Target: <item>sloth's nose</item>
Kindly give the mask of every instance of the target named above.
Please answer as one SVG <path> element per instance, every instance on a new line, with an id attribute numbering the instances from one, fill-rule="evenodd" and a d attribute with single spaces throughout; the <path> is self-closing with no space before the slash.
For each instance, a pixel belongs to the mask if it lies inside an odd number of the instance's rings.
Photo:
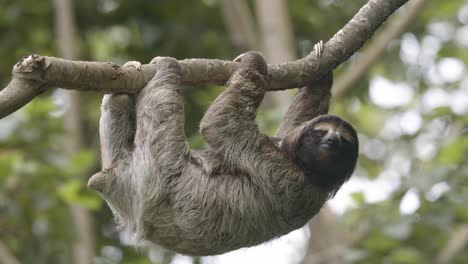
<path id="1" fill-rule="evenodd" d="M 341 145 L 341 139 L 339 134 L 335 132 L 330 132 L 332 133 L 328 133 L 324 138 L 324 141 L 329 145 L 332 147 L 337 147 Z"/>

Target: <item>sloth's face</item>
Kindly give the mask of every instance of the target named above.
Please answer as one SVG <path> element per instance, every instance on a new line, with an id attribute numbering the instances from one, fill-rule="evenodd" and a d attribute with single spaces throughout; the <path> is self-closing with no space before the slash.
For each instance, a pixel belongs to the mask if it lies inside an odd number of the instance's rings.
<path id="1" fill-rule="evenodd" d="M 325 171 L 341 169 L 345 172 L 354 168 L 357 159 L 358 151 L 358 142 L 357 135 L 353 127 L 347 122 L 339 117 L 330 115 L 323 115 L 315 118 L 290 133 L 283 139 L 281 148 L 292 157 L 293 160 L 298 163 L 300 167 L 309 170 L 314 170 Z"/>
<path id="2" fill-rule="evenodd" d="M 317 154 L 323 158 L 321 159 L 332 158 L 344 154 L 345 154 L 354 143 L 352 134 L 345 128 L 341 126 L 336 126 L 336 124 L 332 124 L 327 122 L 323 122 L 315 125 L 307 131 L 303 139 L 302 144 L 304 144 L 307 149 L 314 149 Z"/>
<path id="3" fill-rule="evenodd" d="M 315 129 L 313 130 L 314 138 L 315 140 L 319 149 L 326 152 L 334 152 L 332 153 L 338 152 L 341 146 L 342 142 L 341 136 L 339 132 L 333 129 L 326 130 L 322 129 Z"/>
<path id="4" fill-rule="evenodd" d="M 307 178 L 315 184 L 324 188 L 331 190 L 340 186 L 349 178 L 354 170 L 356 164 L 358 153 L 358 141 L 357 134 L 352 126 L 347 122 L 339 117 L 331 115 L 323 115 L 315 118 L 290 133 L 283 139 L 282 148 L 303 171 Z"/>
<path id="5" fill-rule="evenodd" d="M 317 148 L 322 152 L 332 154 L 336 154 L 347 148 L 353 142 L 351 134 L 343 127 L 338 127 L 333 124 L 325 123 L 317 123 L 312 129 L 310 137 L 305 140 L 310 140 L 314 142 Z"/>

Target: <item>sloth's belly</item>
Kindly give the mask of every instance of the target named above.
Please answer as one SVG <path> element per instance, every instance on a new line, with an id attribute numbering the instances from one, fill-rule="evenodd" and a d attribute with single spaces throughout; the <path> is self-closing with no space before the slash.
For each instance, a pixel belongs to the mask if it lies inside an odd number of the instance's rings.
<path id="1" fill-rule="evenodd" d="M 182 212 L 175 214 L 172 223 L 166 223 L 156 224 L 152 226 L 152 232 L 147 239 L 169 249 L 173 250 L 182 254 L 202 256 L 207 255 L 217 255 L 244 247 L 248 247 L 257 245 L 286 234 L 305 225 L 315 213 L 311 211 L 305 214 L 297 214 L 288 216 L 288 211 L 263 205 L 263 208 L 258 207 L 258 200 L 255 205 L 250 206 L 250 210 L 245 208 L 241 209 L 232 205 L 225 205 L 224 209 L 214 207 L 209 210 L 204 209 Z"/>

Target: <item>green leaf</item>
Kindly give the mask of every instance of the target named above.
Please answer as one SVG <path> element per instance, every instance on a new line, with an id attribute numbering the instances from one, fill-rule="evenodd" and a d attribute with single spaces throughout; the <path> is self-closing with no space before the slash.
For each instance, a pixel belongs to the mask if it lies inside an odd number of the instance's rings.
<path id="1" fill-rule="evenodd" d="M 364 193 L 362 192 L 356 192 L 351 195 L 352 200 L 359 206 L 363 205 L 365 204 L 365 200 Z"/>
<path id="2" fill-rule="evenodd" d="M 71 161 L 71 166 L 70 170 L 72 175 L 81 175 L 87 171 L 89 169 L 96 159 L 96 154 L 90 150 L 81 150 L 75 155 L 73 157 Z"/>
<path id="3" fill-rule="evenodd" d="M 30 114 L 32 118 L 34 118 L 38 116 L 46 115 L 56 109 L 56 106 L 55 106 L 50 98 L 45 98 L 41 97 L 37 99 L 32 101 L 24 107 Z"/>
<path id="4" fill-rule="evenodd" d="M 420 252 L 415 249 L 411 248 L 400 248 L 395 250 L 389 255 L 390 263 L 401 264 L 413 264 L 424 263 L 423 258 L 423 257 Z"/>
<path id="5" fill-rule="evenodd" d="M 378 177 L 382 169 L 381 167 L 381 163 L 378 162 L 370 159 L 363 155 L 361 155 L 358 161 L 361 167 L 362 166 L 364 168 L 367 173 L 367 175 L 370 179 L 374 179 Z"/>
<path id="6" fill-rule="evenodd" d="M 0 154 L 0 179 L 1 179 L 8 176 L 10 173 L 12 168 L 13 162 L 13 158 L 9 155 L 11 154 L 6 155 Z"/>
<path id="7" fill-rule="evenodd" d="M 468 209 L 466 205 L 467 204 L 460 204 L 462 205 L 455 206 L 454 214 L 457 219 L 458 220 L 462 222 L 468 222 Z"/>
<path id="8" fill-rule="evenodd" d="M 396 240 L 385 234 L 381 232 L 375 232 L 363 242 L 363 246 L 369 250 L 374 251 L 378 253 L 385 253 L 399 246 L 399 241 Z"/>
<path id="9" fill-rule="evenodd" d="M 76 204 L 80 205 L 89 209 L 99 209 L 102 203 L 102 199 L 94 192 L 86 188 L 82 182 L 76 179 L 72 179 L 58 188 L 58 195 L 66 202 L 72 204 Z"/>
<path id="10" fill-rule="evenodd" d="M 449 144 L 442 148 L 442 149 L 439 154 L 439 162 L 443 164 L 459 164 L 463 162 L 468 151 L 468 138 L 458 138 Z"/>

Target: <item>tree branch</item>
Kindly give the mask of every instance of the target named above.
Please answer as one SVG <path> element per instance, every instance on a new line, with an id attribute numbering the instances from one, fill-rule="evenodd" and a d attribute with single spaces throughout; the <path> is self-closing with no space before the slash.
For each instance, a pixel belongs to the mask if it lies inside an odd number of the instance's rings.
<path id="1" fill-rule="evenodd" d="M 462 250 L 463 250 L 468 243 L 468 224 L 462 224 L 456 228 L 452 233 L 446 245 L 438 255 L 437 255 L 435 263 L 448 263 Z"/>
<path id="2" fill-rule="evenodd" d="M 0 263 L 7 264 L 20 264 L 20 261 L 13 255 L 5 244 L 1 241 L 0 242 Z"/>
<path id="3" fill-rule="evenodd" d="M 427 0 L 413 0 L 400 12 L 389 21 L 388 26 L 376 36 L 370 45 L 363 51 L 361 56 L 342 74 L 334 81 L 333 90 L 332 89 L 333 96 L 343 96 L 368 70 L 384 53 L 388 43 L 393 39 L 400 35 L 408 26 L 413 19 L 423 10 L 423 5 L 429 1 Z"/>
<path id="4" fill-rule="evenodd" d="M 134 93 L 142 89 L 155 73 L 155 67 L 151 65 L 144 65 L 140 71 L 131 68 L 123 69 L 119 66 L 111 63 L 87 62 L 72 61 L 56 58 L 37 55 L 31 55 L 24 58 L 13 67 L 13 78 L 9 85 L 0 92 L 0 119 L 20 108 L 50 86 L 54 86 L 83 91 L 94 91 L 106 93 Z M 313 53 L 297 61 L 274 65 L 269 65 L 269 90 L 280 90 L 298 87 L 311 80 L 316 79 L 345 61 L 367 41 L 381 24 L 396 10 L 409 0 L 369 0 L 347 24 L 326 43 L 322 57 L 318 61 Z M 237 68 L 237 63 L 219 60 L 199 59 L 187 59 L 181 61 L 183 83 L 188 85 L 211 84 L 223 84 Z"/>

